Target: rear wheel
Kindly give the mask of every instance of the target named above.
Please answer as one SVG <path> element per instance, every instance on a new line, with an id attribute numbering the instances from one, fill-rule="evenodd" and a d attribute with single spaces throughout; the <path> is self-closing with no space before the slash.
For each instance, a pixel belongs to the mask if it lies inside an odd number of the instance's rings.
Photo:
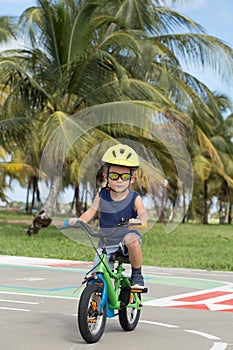
<path id="1" fill-rule="evenodd" d="M 131 331 L 135 329 L 138 323 L 140 316 L 140 309 L 137 309 L 129 306 L 134 303 L 135 303 L 135 298 L 132 292 L 130 299 L 130 302 L 129 301 L 128 307 L 125 307 L 120 310 L 119 311 L 119 321 L 122 328 L 126 331 Z M 140 298 L 140 293 L 139 296 Z"/>
<path id="2" fill-rule="evenodd" d="M 99 308 L 102 298 L 102 288 L 94 284 L 86 286 L 81 295 L 78 308 L 78 324 L 80 332 L 84 340 L 88 343 L 94 343 L 98 341 L 101 337 L 105 329 L 106 319 L 106 305 L 99 315 Z"/>

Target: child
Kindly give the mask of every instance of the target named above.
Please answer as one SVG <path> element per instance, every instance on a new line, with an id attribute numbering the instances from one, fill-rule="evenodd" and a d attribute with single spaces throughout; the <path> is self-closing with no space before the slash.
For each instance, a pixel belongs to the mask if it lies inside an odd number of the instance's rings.
<path id="1" fill-rule="evenodd" d="M 78 218 L 87 224 L 95 215 L 99 210 L 100 214 L 99 225 L 100 223 L 100 231 L 109 230 L 117 226 L 122 218 L 128 219 L 132 223 L 136 222 L 147 223 L 147 213 L 140 194 L 130 189 L 130 184 L 134 182 L 134 172 L 139 166 L 139 160 L 135 151 L 127 145 L 122 144 L 118 144 L 109 148 L 105 153 L 102 159 L 105 168 L 104 173 L 104 178 L 106 181 L 106 186 L 96 196 L 91 206 Z M 116 235 L 107 239 L 107 258 L 118 249 L 119 245 L 122 249 L 123 254 L 129 257 L 132 269 L 131 282 L 132 288 L 144 288 L 144 282 L 141 270 L 142 261 L 141 242 L 140 234 L 136 231 L 125 227 L 117 231 Z M 68 223 L 72 225 L 76 223 L 77 218 L 71 218 Z M 97 263 L 98 256 L 95 260 Z"/>

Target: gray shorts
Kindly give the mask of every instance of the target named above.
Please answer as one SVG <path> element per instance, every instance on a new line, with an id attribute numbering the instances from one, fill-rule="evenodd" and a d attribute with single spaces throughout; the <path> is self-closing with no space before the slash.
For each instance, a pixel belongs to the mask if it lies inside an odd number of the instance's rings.
<path id="1" fill-rule="evenodd" d="M 112 270 L 114 270 L 114 263 L 113 261 L 109 261 L 110 255 L 115 252 L 120 248 L 121 249 L 124 256 L 128 256 L 128 250 L 125 244 L 125 238 L 129 235 L 130 235 L 134 234 L 137 238 L 141 246 L 142 241 L 140 236 L 138 234 L 130 232 L 131 233 L 126 234 L 126 235 L 122 241 L 117 245 L 112 246 L 108 246 L 106 247 L 107 255 L 106 257 L 108 261 L 109 265 Z M 95 272 L 96 268 L 96 267 L 98 264 L 98 260 L 99 258 L 97 252 L 94 259 L 93 268 L 93 272 Z M 97 251 L 100 254 L 102 252 L 102 248 L 98 248 Z"/>

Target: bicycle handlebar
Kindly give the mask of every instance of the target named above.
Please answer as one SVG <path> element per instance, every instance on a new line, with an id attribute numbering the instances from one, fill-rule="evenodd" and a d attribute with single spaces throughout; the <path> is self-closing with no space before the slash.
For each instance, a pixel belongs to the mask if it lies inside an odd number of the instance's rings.
<path id="1" fill-rule="evenodd" d="M 113 236 L 117 231 L 123 227 L 127 227 L 130 229 L 142 228 L 146 228 L 148 224 L 144 223 L 140 223 L 134 222 L 136 223 L 130 223 L 128 219 L 127 219 L 120 222 L 117 227 L 114 227 L 113 231 L 112 231 L 108 234 L 107 235 L 105 234 L 94 233 L 91 229 L 89 225 L 84 222 L 78 219 L 74 225 L 70 225 L 69 222 L 69 220 L 65 220 L 64 223 L 64 227 L 60 228 L 60 230 L 66 229 L 69 228 L 82 228 L 89 234 L 93 237 L 99 238 L 104 236 L 106 238 Z"/>
<path id="2" fill-rule="evenodd" d="M 98 234 L 93 232 L 88 224 L 84 223 L 83 221 L 77 220 L 75 224 L 74 225 L 70 225 L 69 222 L 69 220 L 65 220 L 64 223 L 64 227 L 60 228 L 61 230 L 69 228 L 82 228 L 89 234 L 93 237 L 95 237 L 99 238 L 101 236 Z"/>

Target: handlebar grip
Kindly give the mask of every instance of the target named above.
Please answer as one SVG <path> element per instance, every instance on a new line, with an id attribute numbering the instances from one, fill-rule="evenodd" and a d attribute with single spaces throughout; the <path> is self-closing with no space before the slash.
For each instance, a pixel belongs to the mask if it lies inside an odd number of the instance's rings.
<path id="1" fill-rule="evenodd" d="M 130 229 L 140 229 L 147 228 L 147 223 L 132 223 L 132 226 L 130 223 L 128 227 Z"/>
<path id="2" fill-rule="evenodd" d="M 69 221 L 70 220 L 64 220 L 63 225 L 65 226 L 63 227 L 67 227 L 70 226 Z"/>

